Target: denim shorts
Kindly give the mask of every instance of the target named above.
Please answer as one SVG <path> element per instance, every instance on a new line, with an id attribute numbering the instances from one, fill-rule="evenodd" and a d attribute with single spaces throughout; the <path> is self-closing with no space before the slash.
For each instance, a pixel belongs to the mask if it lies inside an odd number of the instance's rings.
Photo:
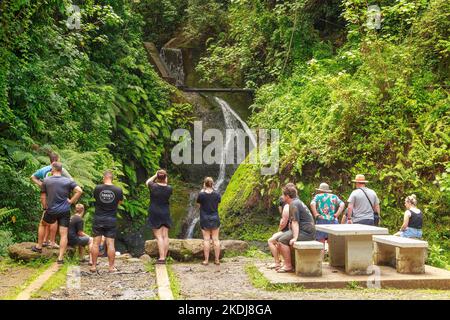
<path id="1" fill-rule="evenodd" d="M 402 237 L 409 238 L 422 238 L 422 231 L 421 229 L 411 228 L 409 227 L 405 230 L 400 232 L 400 236 Z"/>
<path id="2" fill-rule="evenodd" d="M 317 225 L 330 224 L 338 224 L 338 220 L 336 219 L 331 220 L 323 219 L 317 219 L 316 222 Z M 316 240 L 319 241 L 328 239 L 328 234 L 324 232 L 318 231 L 316 231 Z"/>

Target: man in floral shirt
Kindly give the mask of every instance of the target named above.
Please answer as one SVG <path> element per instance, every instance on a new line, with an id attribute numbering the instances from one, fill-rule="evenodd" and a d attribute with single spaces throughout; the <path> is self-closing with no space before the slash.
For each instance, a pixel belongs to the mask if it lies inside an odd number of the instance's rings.
<path id="1" fill-rule="evenodd" d="M 316 189 L 317 193 L 314 197 L 310 204 L 311 209 L 314 216 L 316 220 L 316 224 L 338 224 L 338 218 L 345 208 L 345 203 L 337 195 L 333 194 L 329 187 L 328 183 L 321 183 L 318 189 Z M 316 236 L 317 241 L 325 243 L 328 238 L 328 234 L 323 232 L 317 231 Z"/>

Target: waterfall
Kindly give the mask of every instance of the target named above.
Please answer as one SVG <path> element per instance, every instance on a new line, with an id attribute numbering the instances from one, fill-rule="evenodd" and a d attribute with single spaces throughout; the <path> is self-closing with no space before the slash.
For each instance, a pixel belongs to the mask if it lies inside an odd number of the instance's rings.
<path id="1" fill-rule="evenodd" d="M 190 193 L 190 198 L 189 202 L 188 213 L 186 219 L 188 221 L 190 221 L 189 225 L 185 234 L 185 238 L 188 239 L 192 239 L 194 231 L 195 226 L 199 220 L 199 214 L 198 210 L 196 206 L 196 199 L 198 194 L 199 193 L 195 191 Z"/>
<path id="2" fill-rule="evenodd" d="M 166 68 L 169 72 L 172 78 L 174 78 L 176 82 L 176 85 L 180 86 L 184 86 L 185 80 L 185 75 L 184 68 L 182 50 L 175 48 L 167 48 L 163 47 L 160 52 L 160 57 Z"/>
<path id="3" fill-rule="evenodd" d="M 224 120 L 225 130 L 229 129 L 233 130 L 238 129 L 241 127 L 249 137 L 251 143 L 250 150 L 256 146 L 256 138 L 255 136 L 248 126 L 230 106 L 227 102 L 220 98 L 214 97 L 215 100 L 221 108 Z M 231 149 L 235 147 L 233 135 L 225 135 L 226 139 L 222 153 L 222 159 L 220 163 L 218 176 L 215 185 L 215 189 L 222 194 L 222 186 L 225 182 L 226 170 L 226 155 L 229 151 Z M 187 230 L 185 238 L 190 239 L 193 237 L 194 229 L 199 220 L 199 213 L 195 202 L 197 195 L 196 191 L 190 194 L 190 203 L 187 217 L 187 221 L 190 221 Z"/>

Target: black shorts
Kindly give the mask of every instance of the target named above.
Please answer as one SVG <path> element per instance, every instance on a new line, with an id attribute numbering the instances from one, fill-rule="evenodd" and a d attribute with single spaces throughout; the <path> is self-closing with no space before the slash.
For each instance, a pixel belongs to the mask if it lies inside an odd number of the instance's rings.
<path id="1" fill-rule="evenodd" d="M 108 226 L 104 225 L 94 224 L 92 228 L 93 237 L 105 236 L 106 238 L 110 238 L 114 239 L 116 236 L 116 226 Z"/>
<path id="2" fill-rule="evenodd" d="M 68 241 L 68 245 L 73 246 L 85 246 L 89 244 L 90 239 L 91 238 L 87 236 L 83 236 L 81 237 L 73 238 L 69 238 Z"/>
<path id="3" fill-rule="evenodd" d="M 62 213 L 50 213 L 47 211 L 45 211 L 42 220 L 47 223 L 50 224 L 54 224 L 52 223 L 58 222 L 59 226 L 62 227 L 69 227 L 70 217 L 70 211 Z"/>

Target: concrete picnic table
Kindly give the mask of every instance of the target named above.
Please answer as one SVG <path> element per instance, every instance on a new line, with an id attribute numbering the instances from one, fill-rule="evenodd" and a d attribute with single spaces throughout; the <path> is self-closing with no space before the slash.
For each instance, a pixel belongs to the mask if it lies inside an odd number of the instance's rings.
<path id="1" fill-rule="evenodd" d="M 368 270 L 369 266 L 373 265 L 373 246 L 372 235 L 385 235 L 389 234 L 387 228 L 358 224 L 337 224 L 333 225 L 316 225 L 316 230 L 328 233 L 328 244 L 329 248 L 330 266 L 339 267 L 345 266 L 345 272 L 349 274 L 371 274 L 372 272 Z"/>

